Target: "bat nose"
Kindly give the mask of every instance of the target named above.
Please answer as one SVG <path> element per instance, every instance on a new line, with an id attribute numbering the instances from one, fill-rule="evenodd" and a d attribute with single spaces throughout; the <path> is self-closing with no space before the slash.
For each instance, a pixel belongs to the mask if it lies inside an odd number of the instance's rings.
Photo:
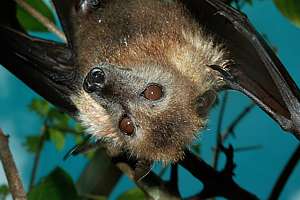
<path id="1" fill-rule="evenodd" d="M 101 68 L 97 67 L 95 67 L 88 73 L 84 81 L 83 87 L 86 92 L 90 93 L 101 90 L 103 89 L 106 81 L 106 77 L 105 73 Z"/>

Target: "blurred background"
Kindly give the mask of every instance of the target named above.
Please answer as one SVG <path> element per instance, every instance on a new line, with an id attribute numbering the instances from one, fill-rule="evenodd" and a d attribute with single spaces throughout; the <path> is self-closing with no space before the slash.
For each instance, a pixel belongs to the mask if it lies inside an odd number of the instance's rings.
<path id="1" fill-rule="evenodd" d="M 283 132 L 277 124 L 263 112 L 256 107 L 239 123 L 234 132 L 234 137 L 230 137 L 225 144 L 231 144 L 237 149 L 242 149 L 235 153 L 235 162 L 237 166 L 235 172 L 235 180 L 243 187 L 257 195 L 261 199 L 266 199 L 270 193 L 276 179 L 299 142 L 291 135 Z M 43 122 L 43 118 L 31 111 L 29 107 L 34 110 L 40 105 L 38 100 L 32 101 L 37 95 L 0 65 L 0 126 L 6 134 L 10 134 L 10 146 L 26 190 L 29 186 L 35 153 L 29 153 L 28 148 L 37 148 L 32 144 L 36 141 L 34 136 L 40 135 Z M 240 7 L 248 16 L 258 31 L 265 36 L 267 40 L 276 50 L 279 57 L 299 87 L 300 83 L 300 29 L 289 20 L 283 16 L 271 0 L 254 0 L 244 4 Z M 41 153 L 40 160 L 36 175 L 36 182 L 51 172 L 56 167 L 60 165 L 76 182 L 89 159 L 82 155 L 70 158 L 64 162 L 63 157 L 76 142 L 76 137 L 70 133 L 62 140 L 60 133 L 53 133 L 51 139 L 46 141 Z M 200 156 L 208 163 L 212 163 L 213 157 L 213 149 L 216 143 L 215 139 L 216 135 L 218 113 L 221 109 L 219 104 L 211 112 L 211 116 L 207 130 L 202 132 L 199 141 Z M 225 112 L 223 127 L 224 130 L 232 121 L 251 101 L 242 94 L 235 92 L 229 92 L 228 103 Z M 282 194 L 279 199 L 300 200 L 300 164 L 290 178 Z M 185 196 L 189 196 L 200 191 L 202 184 L 180 167 L 180 192 Z M 128 190 L 135 187 L 134 183 L 124 175 L 108 199 L 115 199 Z M 31 32 L 31 34 L 41 37 L 58 40 L 53 34 L 42 32 Z M 1 166 L 0 169 L 0 184 L 6 184 L 6 178 Z M 219 166 L 221 170 L 225 158 L 221 156 Z M 157 172 L 162 169 L 158 162 L 154 167 Z M 221 100 L 224 93 L 219 96 Z M 167 169 L 165 177 L 169 174 Z"/>

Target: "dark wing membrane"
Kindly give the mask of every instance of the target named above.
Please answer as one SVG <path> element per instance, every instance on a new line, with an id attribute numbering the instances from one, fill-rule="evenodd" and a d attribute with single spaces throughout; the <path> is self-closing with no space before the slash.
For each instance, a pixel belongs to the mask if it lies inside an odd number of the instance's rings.
<path id="1" fill-rule="evenodd" d="M 75 3 L 80 1 L 78 0 L 52 0 L 52 1 L 54 5 L 61 24 L 64 32 L 66 36 L 67 40 L 69 46 L 72 47 L 72 40 L 71 40 L 73 32 L 72 22 L 71 20 L 73 19 L 72 14 L 72 9 L 74 9 Z"/>
<path id="2" fill-rule="evenodd" d="M 0 48 L 1 52 L 0 57 L 0 63 L 11 72 L 25 83 L 36 92 L 54 105 L 62 109 L 72 115 L 76 114 L 76 109 L 69 97 L 70 93 L 72 92 L 71 83 L 75 78 L 75 71 L 73 67 L 72 56 L 72 51 L 65 45 L 53 42 L 30 37 L 25 34 L 16 17 L 16 2 L 9 0 L 2 0 L 0 8 Z M 66 0 L 59 2 L 67 2 Z"/>
<path id="3" fill-rule="evenodd" d="M 0 25 L 3 25 L 11 27 L 16 28 L 19 30 L 21 30 L 22 29 L 16 17 L 16 4 L 14 1 L 8 0 L 3 0 L 1 1 L 0 12 Z"/>
<path id="4" fill-rule="evenodd" d="M 247 17 L 231 7 L 218 0 L 181 0 L 204 28 L 210 32 L 221 42 L 223 42 L 230 53 L 230 58 L 233 60 L 234 64 L 225 68 L 221 68 L 217 69 L 223 76 L 230 88 L 241 91 L 250 97 L 264 110 L 279 123 L 282 128 L 289 131 L 300 134 L 300 94 L 298 88 L 280 61 L 272 50 L 255 30 L 248 20 Z"/>
<path id="5" fill-rule="evenodd" d="M 72 67 L 71 56 L 70 50 L 64 45 L 49 41 L 41 40 L 36 38 L 32 38 L 22 33 L 0 26 L 0 40 L 1 46 L 0 63 L 25 83 L 36 92 L 50 102 L 72 115 L 75 114 L 76 109 L 69 97 L 70 93 L 72 92 L 72 88 L 70 88 L 75 78 L 75 72 Z"/>

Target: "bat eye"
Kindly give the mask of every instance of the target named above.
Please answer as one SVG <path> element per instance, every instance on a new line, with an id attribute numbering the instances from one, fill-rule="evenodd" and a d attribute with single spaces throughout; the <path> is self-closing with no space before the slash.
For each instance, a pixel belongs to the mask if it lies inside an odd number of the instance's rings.
<path id="1" fill-rule="evenodd" d="M 101 0 L 80 0 L 76 7 L 77 11 L 80 11 L 84 13 L 87 13 L 94 10 L 98 9 L 101 5 Z"/>
<path id="2" fill-rule="evenodd" d="M 145 98 L 149 100 L 154 101 L 161 99 L 163 95 L 163 91 L 161 86 L 156 84 L 150 84 L 152 85 L 148 85 L 145 90 L 144 90 L 142 94 L 144 97 Z"/>
<path id="3" fill-rule="evenodd" d="M 119 125 L 119 129 L 125 134 L 129 136 L 131 136 L 134 132 L 135 128 L 133 123 L 131 119 L 127 116 L 125 116 L 120 120 Z"/>
<path id="4" fill-rule="evenodd" d="M 105 81 L 105 74 L 103 70 L 99 68 L 94 68 L 89 72 L 84 81 L 83 87 L 86 92 L 91 93 L 98 89 L 102 89 L 104 87 Z"/>
<path id="5" fill-rule="evenodd" d="M 211 107 L 215 101 L 216 97 L 216 93 L 214 91 L 210 90 L 208 90 L 199 97 L 198 96 L 197 102 L 198 110 L 200 114 L 204 114 L 208 112 L 208 111 Z"/>

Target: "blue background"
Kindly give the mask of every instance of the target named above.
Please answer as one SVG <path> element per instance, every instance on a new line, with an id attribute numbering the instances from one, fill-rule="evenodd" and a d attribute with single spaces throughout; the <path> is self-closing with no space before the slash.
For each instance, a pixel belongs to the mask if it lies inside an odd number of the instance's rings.
<path id="1" fill-rule="evenodd" d="M 240 147 L 252 145 L 262 145 L 264 148 L 253 151 L 237 153 L 235 155 L 235 161 L 237 164 L 235 180 L 242 186 L 258 195 L 262 199 L 266 199 L 269 194 L 278 175 L 284 166 L 297 145 L 297 141 L 292 135 L 285 133 L 263 112 L 259 108 L 255 108 L 240 124 L 236 130 L 236 138 L 232 138 L 228 141 L 236 147 Z M 40 132 L 41 122 L 33 113 L 28 113 L 28 105 L 32 99 L 37 95 L 33 92 L 4 68 L 0 66 L 0 126 L 6 134 L 10 134 L 10 145 L 20 173 L 26 188 L 28 187 L 33 160 L 33 156 L 27 153 L 21 144 L 24 143 L 26 135 L 37 134 Z M 243 10 L 248 16 L 259 32 L 267 35 L 269 42 L 273 45 L 278 48 L 278 55 L 298 85 L 300 85 L 300 64 L 298 59 L 300 58 L 300 30 L 288 22 L 288 20 L 281 16 L 278 10 L 276 9 L 271 0 L 259 1 L 256 0 L 253 7 L 245 6 Z M 80 156 L 64 161 L 61 159 L 74 142 L 70 136 L 63 151 L 57 152 L 53 144 L 47 143 L 43 151 L 37 176 L 38 178 L 47 175 L 55 166 L 59 165 L 69 172 L 75 181 L 77 179 L 86 162 L 84 158 Z M 219 106 L 212 111 L 208 130 L 202 133 L 200 138 L 201 142 L 201 157 L 211 164 L 212 156 L 212 147 L 215 143 L 215 135 Z M 251 101 L 248 98 L 236 92 L 230 92 L 223 128 Z M 282 194 L 280 199 L 300 200 L 300 164 L 290 178 Z M 195 179 L 182 169 L 180 169 L 180 186 L 181 192 L 185 195 L 195 194 L 201 187 L 201 183 Z M 115 199 L 119 194 L 135 186 L 127 177 L 123 177 L 121 181 L 115 189 L 111 199 Z M 0 166 L 0 183 L 6 183 L 6 179 Z M 50 36 L 47 34 L 39 34 L 39 36 Z"/>

